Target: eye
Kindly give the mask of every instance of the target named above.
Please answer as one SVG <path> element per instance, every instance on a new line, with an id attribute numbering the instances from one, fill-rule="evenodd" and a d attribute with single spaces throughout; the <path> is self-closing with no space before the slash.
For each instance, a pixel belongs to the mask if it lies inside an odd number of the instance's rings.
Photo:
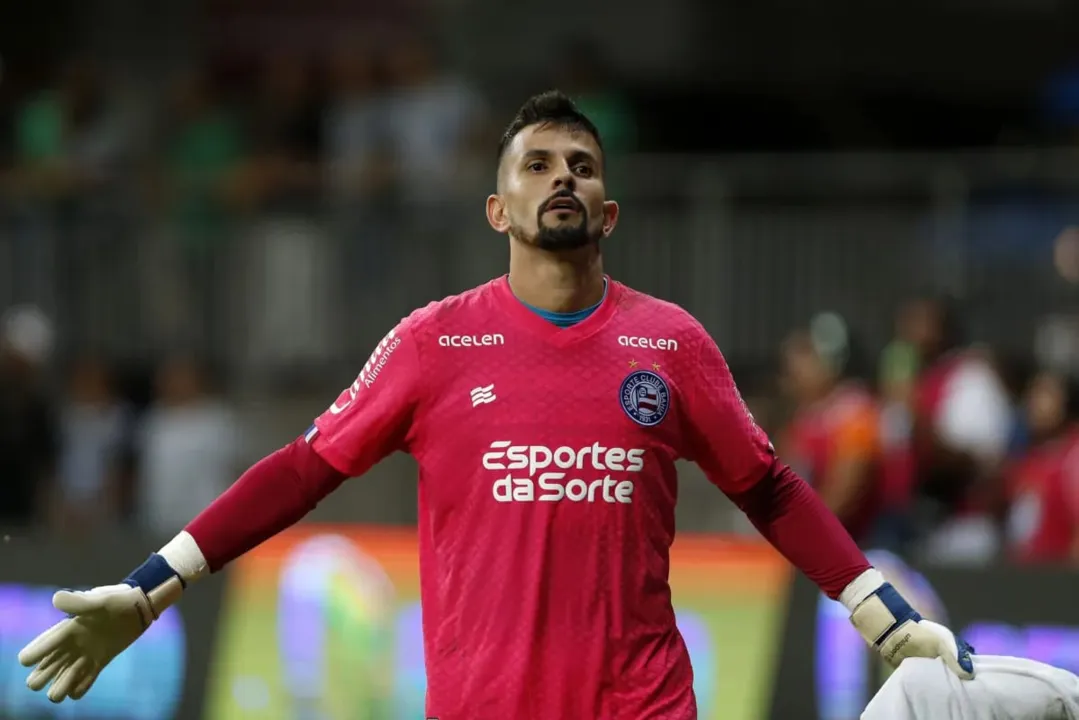
<path id="1" fill-rule="evenodd" d="M 542 172 L 546 166 L 544 162 L 540 161 L 533 161 L 526 166 L 529 172 Z"/>
<path id="2" fill-rule="evenodd" d="M 582 163 L 574 167 L 574 172 L 578 175 L 584 177 L 591 177 L 593 174 L 593 169 L 590 165 Z"/>

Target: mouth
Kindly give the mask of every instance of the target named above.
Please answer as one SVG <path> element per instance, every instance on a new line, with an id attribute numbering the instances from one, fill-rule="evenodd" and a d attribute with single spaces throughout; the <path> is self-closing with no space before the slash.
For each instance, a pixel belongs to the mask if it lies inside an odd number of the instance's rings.
<path id="1" fill-rule="evenodd" d="M 545 208 L 545 212 L 550 212 L 554 211 L 563 212 L 579 212 L 579 205 L 574 199 L 568 198 L 559 198 L 549 202 Z"/>

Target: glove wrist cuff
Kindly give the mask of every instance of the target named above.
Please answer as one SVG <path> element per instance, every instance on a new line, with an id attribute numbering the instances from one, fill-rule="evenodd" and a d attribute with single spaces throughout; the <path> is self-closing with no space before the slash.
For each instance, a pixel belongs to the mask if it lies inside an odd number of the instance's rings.
<path id="1" fill-rule="evenodd" d="M 185 585 L 208 574 L 209 568 L 206 558 L 193 537 L 186 531 L 182 531 L 159 550 L 158 554 L 164 558 L 170 566 L 183 581 Z"/>
<path id="2" fill-rule="evenodd" d="M 170 565 L 165 558 L 158 554 L 153 554 L 124 580 L 125 584 L 142 591 L 147 601 L 150 618 L 144 618 L 147 623 L 157 619 L 162 612 L 178 600 L 185 587 L 184 581 Z"/>
<path id="3" fill-rule="evenodd" d="M 885 584 L 885 580 L 882 574 L 874 568 L 869 568 L 852 581 L 842 592 L 838 599 L 846 608 L 848 612 L 853 614 L 858 606 Z"/>
<path id="4" fill-rule="evenodd" d="M 148 601 L 155 620 L 169 607 L 176 603 L 182 595 L 184 586 L 179 577 L 175 576 L 148 591 L 144 591 Z"/>
<path id="5" fill-rule="evenodd" d="M 879 644 L 896 625 L 897 619 L 881 599 L 877 596 L 870 596 L 858 606 L 850 616 L 851 622 L 866 642 L 875 647 L 879 646 Z"/>

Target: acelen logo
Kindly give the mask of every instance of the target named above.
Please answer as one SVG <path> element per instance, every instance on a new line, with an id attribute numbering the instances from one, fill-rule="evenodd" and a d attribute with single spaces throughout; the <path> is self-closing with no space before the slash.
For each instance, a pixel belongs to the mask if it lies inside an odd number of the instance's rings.
<path id="1" fill-rule="evenodd" d="M 643 469 L 645 449 L 606 447 L 598 443 L 578 449 L 565 446 L 554 448 L 530 445 L 515 445 L 510 441 L 495 441 L 490 444 L 490 451 L 483 455 L 483 468 L 495 471 L 511 471 L 493 483 L 492 494 L 497 502 L 555 502 L 566 500 L 573 502 L 604 502 L 614 504 L 631 504 L 634 487 L 633 481 L 626 478 L 612 477 L 611 473 L 638 473 Z"/>
<path id="2" fill-rule="evenodd" d="M 473 347 L 484 347 L 504 345 L 506 340 L 503 335 L 498 333 L 493 334 L 473 335 L 443 335 L 439 337 L 438 344 L 442 347 L 462 348 Z"/>
<path id="3" fill-rule="evenodd" d="M 361 386 L 369 388 L 376 381 L 392 355 L 401 343 L 402 338 L 396 335 L 396 328 L 388 333 L 378 345 L 351 386 L 328 408 L 333 415 L 339 414 L 349 407 L 355 399 Z"/>
<path id="4" fill-rule="evenodd" d="M 660 338 L 656 339 L 642 336 L 629 336 L 623 335 L 618 337 L 618 342 L 620 346 L 640 349 L 648 349 L 670 351 L 678 351 L 678 344 L 677 340 L 669 338 Z"/>

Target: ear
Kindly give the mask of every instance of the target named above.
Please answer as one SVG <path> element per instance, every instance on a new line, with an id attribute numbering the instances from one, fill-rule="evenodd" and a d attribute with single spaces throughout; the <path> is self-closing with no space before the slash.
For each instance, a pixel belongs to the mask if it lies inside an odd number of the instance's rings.
<path id="1" fill-rule="evenodd" d="M 496 194 L 492 194 L 487 198 L 486 205 L 486 216 L 491 227 L 497 232 L 503 234 L 507 233 L 510 228 L 510 223 L 506 209 L 505 203 L 501 196 Z"/>
<path id="2" fill-rule="evenodd" d="M 611 235 L 617 223 L 619 215 L 619 207 L 616 201 L 605 201 L 603 205 L 603 237 L 607 237 Z"/>

